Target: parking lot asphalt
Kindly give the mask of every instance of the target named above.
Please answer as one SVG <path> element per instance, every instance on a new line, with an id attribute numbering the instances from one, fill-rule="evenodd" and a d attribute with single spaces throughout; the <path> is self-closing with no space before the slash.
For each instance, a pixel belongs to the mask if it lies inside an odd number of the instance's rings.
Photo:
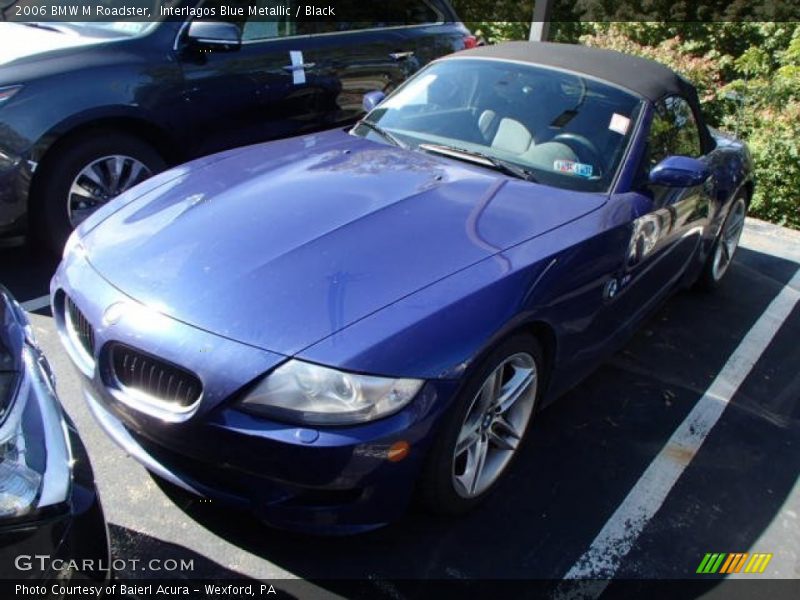
<path id="1" fill-rule="evenodd" d="M 83 402 L 77 376 L 61 348 L 47 307 L 32 311 L 34 330 L 57 376 L 59 394 L 88 448 L 108 521 L 115 558 L 193 558 L 194 571 L 174 575 L 191 578 L 299 579 L 295 588 L 337 594 L 336 578 L 365 578 L 380 590 L 384 579 L 561 579 L 579 562 L 636 487 L 648 484 L 641 478 L 724 368 L 737 370 L 728 360 L 778 295 L 799 296 L 800 233 L 749 220 L 737 257 L 722 287 L 711 295 L 689 291 L 676 293 L 621 351 L 556 403 L 538 414 L 517 463 L 494 495 L 476 511 L 457 519 L 444 519 L 412 511 L 399 522 L 374 532 L 346 538 L 314 538 L 270 529 L 249 516 L 191 496 L 156 480 L 104 436 Z M 675 482 L 620 554 L 615 578 L 691 579 L 706 552 L 761 552 L 774 554 L 763 575 L 729 575 L 728 580 L 749 577 L 800 579 L 800 304 L 795 304 L 770 338 L 695 454 L 685 456 Z M 46 292 L 54 265 L 18 247 L 0 249 L 0 281 L 33 310 Z M 164 577 L 164 573 L 129 568 L 118 576 L 135 578 Z M 724 596 L 725 579 L 707 575 L 710 589 Z"/>

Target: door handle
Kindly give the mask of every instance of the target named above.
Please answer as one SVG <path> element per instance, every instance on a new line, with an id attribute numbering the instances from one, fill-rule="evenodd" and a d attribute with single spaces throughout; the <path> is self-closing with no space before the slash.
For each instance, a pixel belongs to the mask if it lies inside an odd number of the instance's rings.
<path id="1" fill-rule="evenodd" d="M 288 72 L 292 72 L 300 70 L 304 70 L 313 69 L 316 65 L 316 63 L 311 62 L 309 63 L 305 63 L 293 65 L 287 65 L 282 68 Z"/>
<path id="2" fill-rule="evenodd" d="M 401 51 L 395 52 L 389 54 L 390 58 L 397 61 L 410 59 L 415 55 L 414 51 Z"/>

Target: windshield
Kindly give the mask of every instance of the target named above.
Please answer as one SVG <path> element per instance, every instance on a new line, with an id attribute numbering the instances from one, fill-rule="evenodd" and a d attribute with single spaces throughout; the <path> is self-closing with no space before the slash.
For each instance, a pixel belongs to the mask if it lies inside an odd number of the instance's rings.
<path id="1" fill-rule="evenodd" d="M 515 165 L 532 175 L 530 179 L 561 188 L 589 191 L 608 191 L 629 141 L 642 105 L 639 98 L 623 90 L 576 74 L 535 66 L 501 61 L 465 58 L 447 60 L 433 64 L 406 83 L 365 118 L 374 126 L 356 126 L 354 134 L 391 143 L 391 136 L 414 148 L 427 151 L 434 145 L 456 149 Z"/>

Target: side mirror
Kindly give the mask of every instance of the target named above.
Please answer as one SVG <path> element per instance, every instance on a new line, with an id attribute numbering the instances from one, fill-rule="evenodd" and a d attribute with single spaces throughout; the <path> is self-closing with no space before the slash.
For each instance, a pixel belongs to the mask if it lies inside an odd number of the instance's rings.
<path id="1" fill-rule="evenodd" d="M 187 39 L 192 43 L 199 46 L 212 47 L 217 50 L 238 50 L 241 44 L 241 34 L 238 26 L 230 22 L 193 20 L 189 26 L 187 35 Z"/>
<path id="2" fill-rule="evenodd" d="M 386 95 L 383 91 L 375 90 L 377 91 L 371 91 L 366 93 L 363 98 L 362 105 L 363 109 L 367 112 L 369 112 L 379 104 L 383 101 Z"/>
<path id="3" fill-rule="evenodd" d="M 700 185 L 710 177 L 712 171 L 702 162 L 693 158 L 682 156 L 670 156 L 660 161 L 649 173 L 649 183 L 669 187 L 692 187 Z"/>

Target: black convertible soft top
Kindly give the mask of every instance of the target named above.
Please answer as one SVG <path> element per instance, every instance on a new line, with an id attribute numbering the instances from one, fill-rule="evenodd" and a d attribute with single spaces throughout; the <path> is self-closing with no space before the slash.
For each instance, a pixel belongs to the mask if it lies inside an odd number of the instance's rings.
<path id="1" fill-rule="evenodd" d="M 671 94 L 679 94 L 696 103 L 696 93 L 692 85 L 667 67 L 654 61 L 610 50 L 577 45 L 545 42 L 522 42 L 510 42 L 481 47 L 457 53 L 457 57 L 478 57 L 517 61 L 553 67 L 588 75 L 611 83 L 634 92 L 647 100 L 654 101 Z"/>

